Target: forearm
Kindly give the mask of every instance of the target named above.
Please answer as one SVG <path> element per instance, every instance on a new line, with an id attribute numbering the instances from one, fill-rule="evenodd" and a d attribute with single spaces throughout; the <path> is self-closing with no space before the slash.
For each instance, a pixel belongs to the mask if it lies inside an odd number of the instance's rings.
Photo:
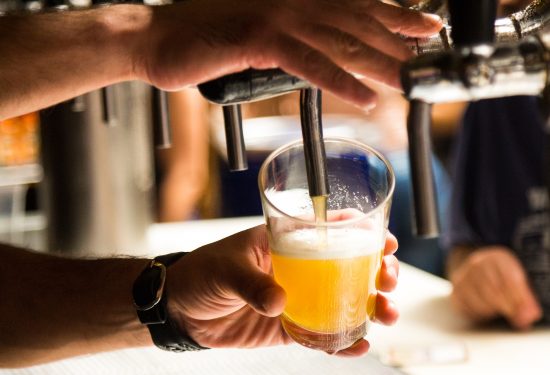
<path id="1" fill-rule="evenodd" d="M 80 11 L 55 12 L 36 15 L 13 15 L 0 17 L 0 85 L 0 120 L 45 107 L 112 83 L 139 78 L 135 68 L 134 53 L 140 43 L 144 43 L 137 35 L 150 24 L 151 8 L 127 4 Z"/>
<path id="2" fill-rule="evenodd" d="M 0 244 L 0 294 L 2 301 L 0 316 L 0 367 L 19 367 L 84 354 L 152 344 L 147 330 L 139 321 L 133 305 L 131 289 L 134 280 L 147 264 L 146 259 L 119 259 L 87 260 L 65 259 L 26 251 Z"/>

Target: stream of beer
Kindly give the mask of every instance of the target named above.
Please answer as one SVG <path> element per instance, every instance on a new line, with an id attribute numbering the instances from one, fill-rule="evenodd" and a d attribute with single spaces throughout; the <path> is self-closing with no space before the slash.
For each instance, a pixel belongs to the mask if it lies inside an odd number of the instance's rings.
<path id="1" fill-rule="evenodd" d="M 318 225 L 317 229 L 319 241 L 319 247 L 323 249 L 327 247 L 327 228 L 324 224 L 327 220 L 327 196 L 322 195 L 320 196 L 311 196 L 312 203 L 315 216 L 315 221 Z"/>

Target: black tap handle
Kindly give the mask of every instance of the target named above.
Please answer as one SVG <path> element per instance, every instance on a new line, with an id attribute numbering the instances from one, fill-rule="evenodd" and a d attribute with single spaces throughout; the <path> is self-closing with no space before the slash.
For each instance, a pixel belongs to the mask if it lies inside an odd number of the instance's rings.
<path id="1" fill-rule="evenodd" d="M 448 4 L 450 16 L 450 23 L 452 27 L 451 34 L 454 45 L 458 47 L 462 47 L 473 46 L 483 44 L 492 44 L 494 40 L 494 25 L 496 18 L 497 0 L 448 0 Z"/>
<path id="2" fill-rule="evenodd" d="M 309 83 L 296 77 L 290 75 L 279 69 L 257 70 L 253 69 L 249 69 L 242 72 L 228 75 L 199 85 L 198 88 L 201 94 L 208 100 L 214 103 L 223 105 L 236 104 L 265 99 L 282 94 L 309 87 Z"/>

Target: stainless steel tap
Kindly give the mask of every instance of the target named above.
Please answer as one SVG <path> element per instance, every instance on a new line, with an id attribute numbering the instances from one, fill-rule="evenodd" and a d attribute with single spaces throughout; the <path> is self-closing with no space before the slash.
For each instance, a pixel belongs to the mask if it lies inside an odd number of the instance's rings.
<path id="1" fill-rule="evenodd" d="M 409 145 L 416 230 L 416 234 L 423 237 L 438 236 L 439 230 L 431 164 L 431 147 L 429 134 L 431 119 L 431 104 L 516 95 L 537 95 L 543 91 L 549 81 L 550 45 L 550 0 L 535 0 L 524 9 L 504 18 L 496 19 L 496 0 L 468 0 L 456 1 L 431 0 L 422 2 L 415 7 L 420 10 L 439 14 L 446 22 L 440 33 L 429 38 L 419 39 L 410 38 L 405 41 L 419 55 L 405 64 L 402 70 L 402 82 L 406 96 L 411 102 L 408 120 Z M 264 99 L 292 91 L 309 87 L 309 83 L 277 69 L 261 71 L 251 69 L 199 85 L 199 89 L 206 99 L 222 105 L 232 105 Z"/>

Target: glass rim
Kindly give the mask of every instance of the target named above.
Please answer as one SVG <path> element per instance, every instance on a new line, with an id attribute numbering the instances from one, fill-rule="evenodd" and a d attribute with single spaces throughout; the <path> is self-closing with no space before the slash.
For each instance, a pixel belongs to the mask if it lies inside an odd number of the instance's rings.
<path id="1" fill-rule="evenodd" d="M 393 195 L 395 187 L 395 174 L 393 169 L 387 158 L 374 148 L 361 142 L 352 139 L 341 137 L 325 137 L 323 143 L 345 143 L 350 144 L 367 151 L 373 154 L 384 163 L 389 172 L 390 180 L 390 187 L 386 196 L 374 209 L 360 216 L 349 219 L 337 221 L 320 223 L 314 221 L 302 219 L 296 216 L 290 215 L 280 209 L 270 200 L 266 194 L 263 185 L 262 177 L 265 173 L 267 166 L 277 157 L 284 152 L 298 146 L 303 146 L 303 140 L 299 139 L 281 146 L 275 150 L 265 159 L 260 168 L 258 175 L 258 185 L 262 201 L 266 202 L 273 209 L 284 217 L 291 219 L 302 224 L 319 227 L 337 227 L 350 225 L 363 220 L 387 206 Z"/>

